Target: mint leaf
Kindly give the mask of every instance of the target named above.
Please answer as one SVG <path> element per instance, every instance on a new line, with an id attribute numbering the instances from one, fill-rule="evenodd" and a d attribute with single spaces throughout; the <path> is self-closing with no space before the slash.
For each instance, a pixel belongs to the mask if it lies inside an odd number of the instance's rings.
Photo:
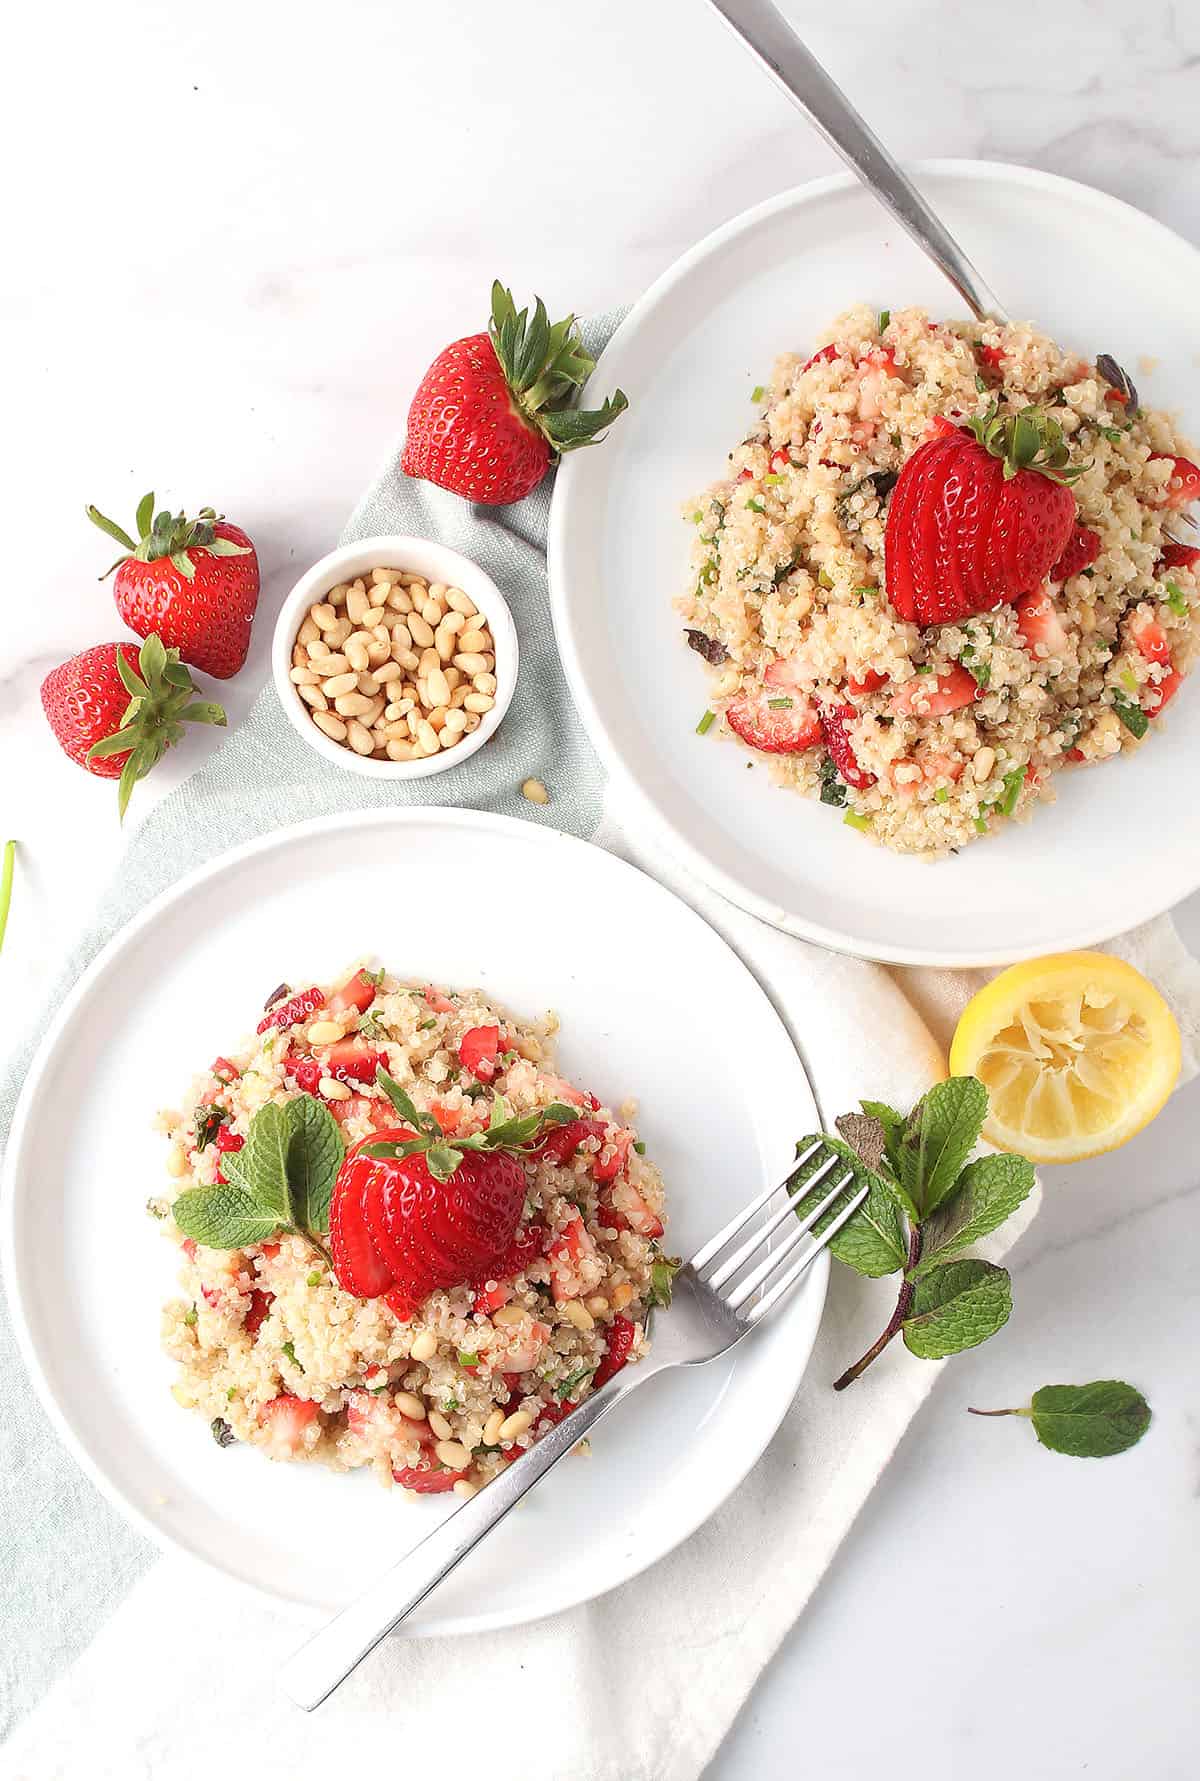
<path id="1" fill-rule="evenodd" d="M 1077 1457 L 1104 1457 L 1126 1450 L 1140 1440 L 1151 1422 L 1151 1411 L 1143 1395 L 1124 1381 L 1102 1380 L 1081 1386 L 1059 1385 L 1045 1386 L 1034 1393 L 1031 1404 L 1033 1427 L 1040 1442 L 1052 1450 Z"/>
<path id="2" fill-rule="evenodd" d="M 230 1166 L 228 1156 L 223 1172 L 247 1191 L 262 1209 L 275 1214 L 278 1222 L 292 1222 L 293 1216 L 288 1185 L 287 1161 L 290 1127 L 284 1107 L 272 1102 L 263 1106 L 252 1118 L 244 1147 L 236 1155 L 236 1163 Z"/>
<path id="3" fill-rule="evenodd" d="M 328 1227 L 329 1206 L 334 1183 L 344 1157 L 345 1147 L 337 1122 L 324 1104 L 311 1095 L 302 1094 L 287 1103 L 285 1111 L 288 1131 L 286 1167 L 293 1221 L 302 1228 L 323 1236 Z"/>
<path id="4" fill-rule="evenodd" d="M 1103 1380 L 1080 1386 L 1055 1384 L 1038 1389 L 1027 1408 L 988 1411 L 971 1409 L 969 1413 L 981 1416 L 1019 1416 L 1031 1419 L 1039 1443 L 1054 1451 L 1074 1457 L 1105 1457 L 1127 1450 L 1139 1441 L 1152 1421 L 1151 1409 L 1141 1393 L 1123 1381 Z"/>
<path id="5" fill-rule="evenodd" d="M 830 1242 L 830 1253 L 859 1273 L 876 1279 L 904 1267 L 908 1252 L 906 1235 L 898 1206 L 889 1184 L 866 1166 L 847 1144 L 827 1137 L 821 1140 L 853 1170 L 853 1183 L 846 1183 L 846 1196 L 869 1183 L 868 1197 Z M 844 1170 L 837 1165 L 810 1191 L 794 1202 L 797 1217 L 806 1217 L 829 1192 Z M 820 1150 L 789 1177 L 788 1190 L 808 1180 L 828 1159 Z M 832 1222 L 845 1202 L 841 1195 L 812 1229 L 818 1235 Z M 798 1148 L 804 1150 L 816 1139 L 802 1139 Z"/>
<path id="6" fill-rule="evenodd" d="M 887 1104 L 874 1101 L 862 1100 L 861 1105 L 864 1114 L 878 1121 L 884 1132 L 886 1154 L 894 1172 L 899 1178 L 899 1154 L 907 1121 L 905 1116 Z"/>
<path id="7" fill-rule="evenodd" d="M 979 1137 L 988 1106 L 987 1091 L 977 1077 L 955 1076 L 932 1087 L 910 1117 L 901 1148 L 899 1173 L 901 1182 L 913 1199 L 920 1217 L 928 1217 L 954 1189 L 959 1174 Z"/>
<path id="8" fill-rule="evenodd" d="M 942 1264 L 916 1282 L 909 1315 L 902 1322 L 904 1344 L 919 1358 L 938 1359 L 977 1345 L 1001 1329 L 1011 1313 L 1011 1282 L 1006 1270 L 980 1260 L 964 1260 Z"/>
<path id="9" fill-rule="evenodd" d="M 172 1210 L 178 1228 L 199 1243 L 211 1248 L 230 1249 L 262 1242 L 271 1238 L 280 1227 L 280 1218 L 258 1206 L 252 1198 L 238 1186 L 217 1186 L 186 1190 L 175 1200 Z"/>
<path id="10" fill-rule="evenodd" d="M 1022 1204 L 1032 1190 L 1035 1178 L 1032 1164 L 1017 1155 L 986 1155 L 969 1163 L 958 1178 L 954 1193 L 923 1226 L 924 1244 L 922 1258 L 913 1275 L 918 1279 L 947 1257 L 974 1244 L 997 1228 Z"/>

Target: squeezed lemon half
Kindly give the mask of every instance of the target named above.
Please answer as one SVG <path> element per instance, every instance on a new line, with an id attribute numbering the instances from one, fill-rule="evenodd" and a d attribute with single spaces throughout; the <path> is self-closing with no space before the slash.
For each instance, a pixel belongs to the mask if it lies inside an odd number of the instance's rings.
<path id="1" fill-rule="evenodd" d="M 989 1091 L 989 1113 L 982 1132 L 997 1146 L 1045 1163 L 1071 1162 L 1112 1150 L 1129 1140 L 1157 1114 L 1173 1089 L 1180 1067 L 1180 1034 L 1172 1013 L 1156 988 L 1127 962 L 1103 953 L 1080 950 L 1029 961 L 1006 969 L 973 997 L 960 1018 L 950 1052 L 951 1073 L 977 1075 Z"/>

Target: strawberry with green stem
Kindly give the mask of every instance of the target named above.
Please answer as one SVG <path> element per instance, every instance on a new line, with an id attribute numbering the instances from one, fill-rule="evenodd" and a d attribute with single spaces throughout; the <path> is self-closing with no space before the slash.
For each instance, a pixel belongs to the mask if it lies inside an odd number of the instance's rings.
<path id="1" fill-rule="evenodd" d="M 198 691 L 187 668 L 180 663 L 178 648 L 166 649 L 158 635 L 150 635 L 139 650 L 129 643 L 101 643 L 53 669 L 41 685 L 42 704 L 51 728 L 67 756 L 97 776 L 119 779 L 119 813 L 123 819 L 134 785 L 153 769 L 167 749 L 182 738 L 186 722 L 225 725 L 226 715 L 220 704 L 196 698 Z"/>
<path id="2" fill-rule="evenodd" d="M 216 678 L 229 679 L 241 669 L 247 656 L 260 585 L 259 565 L 249 535 L 206 506 L 195 519 L 155 509 L 155 494 L 149 493 L 140 501 L 136 515 L 137 541 L 92 505 L 85 510 L 94 524 L 127 552 L 105 574 L 115 569 L 114 599 L 125 624 L 143 639 L 154 632 L 186 662 Z"/>
<path id="3" fill-rule="evenodd" d="M 594 441 L 629 405 L 619 389 L 596 410 L 582 410 L 573 404 L 597 363 L 580 343 L 573 314 L 551 325 L 542 299 L 538 298 L 531 318 L 527 309 L 517 311 L 510 291 L 494 281 L 489 331 L 458 339 L 439 353 L 420 383 L 411 404 L 401 466 L 406 475 L 422 478 L 476 502 L 494 505 L 520 500 L 540 483 L 553 459 Z"/>

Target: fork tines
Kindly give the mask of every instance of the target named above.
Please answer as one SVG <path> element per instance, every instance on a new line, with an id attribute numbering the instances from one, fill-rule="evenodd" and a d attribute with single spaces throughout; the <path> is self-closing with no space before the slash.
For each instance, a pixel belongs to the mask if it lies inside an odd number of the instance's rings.
<path id="1" fill-rule="evenodd" d="M 691 1268 L 702 1281 L 747 1322 L 757 1321 L 778 1301 L 868 1196 L 869 1184 L 853 1192 L 826 1229 L 814 1237 L 812 1230 L 854 1182 L 854 1170 L 819 1138 L 797 1157 L 785 1181 L 762 1192 L 691 1258 Z M 789 1218 L 795 1226 L 778 1246 L 770 1249 L 746 1274 L 741 1274 L 774 1231 Z M 784 1196 L 782 1203 L 753 1228 L 734 1250 L 721 1260 L 723 1253 L 780 1191 Z M 800 1220 L 794 1208 L 818 1186 L 827 1182 L 832 1172 L 835 1178 L 818 1204 Z M 822 1152 L 828 1152 L 821 1165 L 798 1182 L 794 1176 Z M 780 1275 L 781 1266 L 802 1242 L 803 1253 Z M 740 1310 L 753 1295 L 761 1291 L 762 1295 L 747 1311 Z"/>

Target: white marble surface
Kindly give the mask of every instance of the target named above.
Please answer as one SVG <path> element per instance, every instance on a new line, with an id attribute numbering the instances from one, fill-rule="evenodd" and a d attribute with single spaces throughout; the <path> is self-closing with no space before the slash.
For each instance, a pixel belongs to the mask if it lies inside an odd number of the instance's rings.
<path id="1" fill-rule="evenodd" d="M 614 0 L 586 9 L 539 0 L 444 0 L 441 5 L 210 0 L 204 8 L 116 0 L 108 7 L 23 8 L 7 29 L 11 89 L 0 117 L 10 244 L 21 243 L 0 293 L 6 342 L 6 619 L 0 653 L 1 830 L 21 839 L 19 878 L 0 980 L 7 999 L 37 994 L 120 851 L 113 790 L 65 761 L 42 722 L 37 690 L 46 671 L 72 651 L 121 633 L 99 571 L 107 546 L 81 517 L 88 499 L 126 521 L 147 485 L 175 503 L 214 501 L 252 531 L 266 576 L 251 662 L 223 695 L 235 722 L 264 677 L 271 616 L 292 577 L 328 544 L 400 428 L 413 381 L 445 339 L 478 326 L 492 275 L 541 291 L 553 307 L 600 308 L 629 298 L 694 238 L 746 205 L 835 164 L 697 0 Z M 1046 1209 L 1016 1258 L 1017 1315 L 1004 1338 L 950 1368 L 811 1605 L 711 1770 L 720 1781 L 793 1775 L 917 1777 L 1180 1777 L 1193 1774 L 1200 1417 L 1193 1376 L 1200 1088 L 1191 1087 L 1125 1152 L 1048 1178 Z M 1022 160 L 1101 185 L 1200 239 L 1200 9 L 1162 0 L 1066 0 L 988 8 L 915 0 L 852 12 L 789 0 L 789 13 L 896 151 Z M 1132 1455 L 1094 1467 L 1041 1453 L 1022 1424 L 967 1422 L 966 1402 L 1015 1402 L 1043 1381 L 1113 1373 L 1142 1383 L 1159 1411 L 1151 1437 Z M 134 798 L 143 812 L 214 743 L 199 735 Z M 1191 899 L 1180 925 L 1200 948 L 1200 899 Z"/>

